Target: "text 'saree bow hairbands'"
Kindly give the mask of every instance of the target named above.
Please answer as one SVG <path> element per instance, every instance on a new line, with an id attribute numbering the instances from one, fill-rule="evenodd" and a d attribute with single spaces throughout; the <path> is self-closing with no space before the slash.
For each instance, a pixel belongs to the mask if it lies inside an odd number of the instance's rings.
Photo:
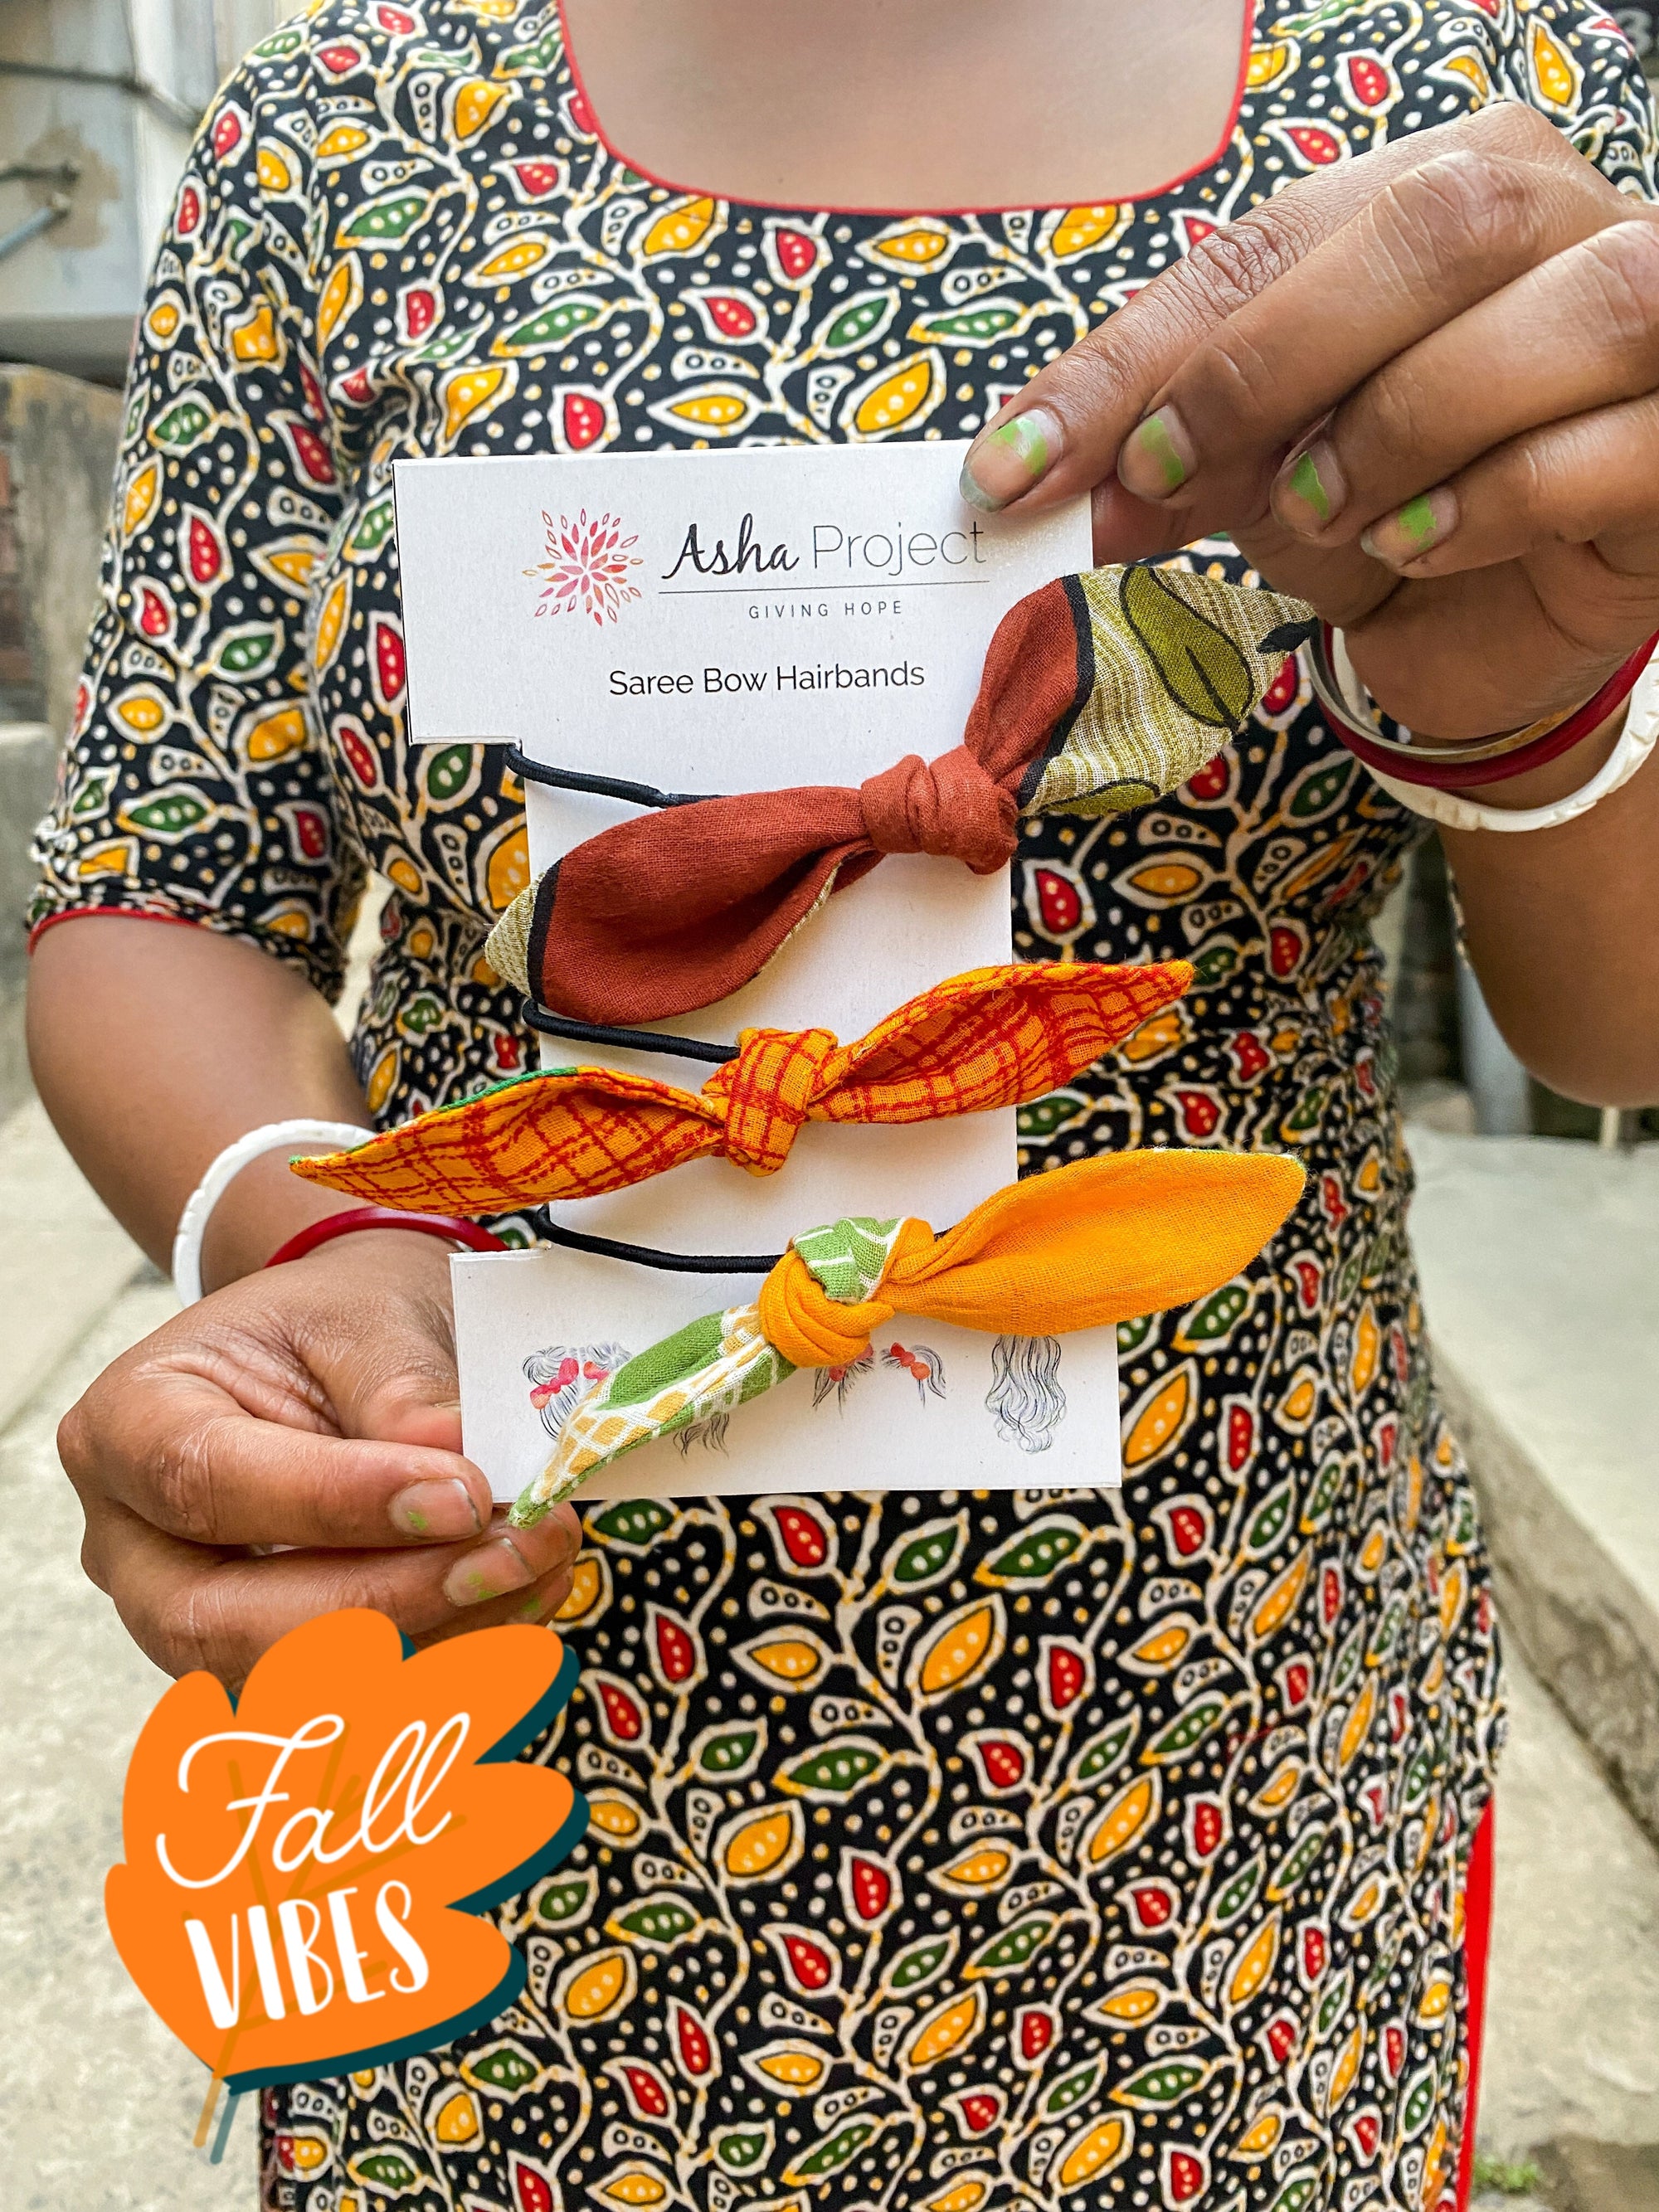
<path id="1" fill-rule="evenodd" d="M 929 764 L 914 757 L 854 790 L 829 786 L 677 804 L 588 840 L 513 904 L 487 946 L 496 970 L 567 1021 L 599 1025 L 657 1020 L 724 998 L 753 978 L 817 906 L 891 854 L 926 851 L 990 873 L 1010 860 L 1020 813 L 1127 811 L 1180 786 L 1241 726 L 1313 618 L 1303 603 L 1203 577 L 1136 566 L 1066 577 L 1018 603 L 997 628 L 963 746 Z M 1254 1257 L 1297 1202 L 1303 1170 L 1279 1156 L 1156 1149 L 1090 1159 L 1000 1191 L 942 1235 L 921 1220 L 848 1218 L 794 1237 L 751 1304 L 703 1316 L 605 1376 L 568 1413 L 550 1460 L 512 1510 L 520 1526 L 538 1520 L 589 1475 L 637 1446 L 733 1409 L 805 1368 L 842 1370 L 866 1356 L 871 1334 L 899 1311 L 1011 1339 L 1049 1337 L 1103 1326 L 1207 1295 Z M 779 1170 L 806 1121 L 909 1124 L 1031 1101 L 1075 1077 L 1188 988 L 1189 966 L 1033 963 L 975 970 L 921 993 L 848 1047 L 826 1030 L 748 1030 L 700 1092 L 599 1067 L 566 1068 L 516 1078 L 333 1156 L 295 1160 L 295 1173 L 385 1206 L 480 1214 L 615 1191 L 712 1153 L 759 1176 Z"/>

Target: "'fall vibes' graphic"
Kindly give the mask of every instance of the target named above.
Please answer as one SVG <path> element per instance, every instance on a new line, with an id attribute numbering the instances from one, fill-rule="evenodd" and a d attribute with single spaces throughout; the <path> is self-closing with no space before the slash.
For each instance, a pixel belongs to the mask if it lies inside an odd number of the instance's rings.
<path id="1" fill-rule="evenodd" d="M 584 1832 L 588 1808 L 562 1775 L 516 1758 L 569 1697 L 577 1669 L 556 1635 L 526 1624 L 476 1632 L 413 1655 L 384 1615 L 356 1608 L 329 1614 L 289 1632 L 257 1664 L 236 1701 L 207 1673 L 191 1674 L 167 1690 L 145 1725 L 129 1768 L 124 1802 L 124 1858 L 105 1886 L 107 1921 L 121 1958 L 155 2011 L 233 2093 L 265 2083 L 331 2075 L 441 2045 L 506 2008 L 525 1981 L 525 1963 L 484 1913 L 560 1861 Z"/>

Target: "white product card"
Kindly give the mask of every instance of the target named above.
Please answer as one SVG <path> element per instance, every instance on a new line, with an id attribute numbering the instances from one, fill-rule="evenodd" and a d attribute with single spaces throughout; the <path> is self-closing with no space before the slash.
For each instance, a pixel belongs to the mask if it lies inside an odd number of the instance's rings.
<path id="1" fill-rule="evenodd" d="M 398 463 L 394 469 L 413 736 L 418 740 L 509 740 L 550 764 L 691 791 L 736 793 L 805 781 L 856 783 L 911 751 L 931 757 L 959 744 L 992 632 L 1017 599 L 1091 558 L 1086 500 L 1030 522 L 975 515 L 956 491 L 963 445 L 937 444 Z M 1118 1481 L 1115 1346 L 1109 1330 L 1031 1350 L 950 1328 L 895 1325 L 860 1370 L 824 1388 L 801 1375 L 711 1430 L 643 1448 L 585 1486 L 584 1495 L 699 1494 L 826 1487 L 1077 1487 Z M 557 1250 L 457 1259 L 453 1270 L 466 1447 L 501 1497 L 515 1495 L 544 1461 L 570 1393 L 552 1378 L 632 1357 L 698 1315 L 753 1298 L 759 1277 L 678 1274 Z M 765 1253 L 838 1214 L 915 1214 L 945 1228 L 1018 1173 L 1012 1109 L 899 1128 L 808 1124 L 780 1174 L 756 1179 L 720 1159 L 701 1160 L 625 1191 L 557 1207 L 556 1218 L 589 1233 L 684 1252 Z M 726 1043 L 746 1026 L 827 1027 L 848 1041 L 943 977 L 1012 957 L 1008 877 L 977 878 L 951 861 L 890 859 L 812 917 L 755 981 L 721 1004 L 653 1027 Z M 635 809 L 529 783 L 526 799 L 532 874 Z M 696 1089 L 704 1064 L 544 1039 L 544 1065 L 605 1064 Z"/>
<path id="2" fill-rule="evenodd" d="M 577 1499 L 817 1491 L 1097 1488 L 1120 1482 L 1115 1333 L 1109 1328 L 1042 1340 L 995 1338 L 901 1315 L 873 1338 L 868 1356 L 847 1374 L 804 1370 L 727 1417 L 638 1449 L 586 1480 Z M 758 1276 L 658 1276 L 627 1262 L 554 1249 L 507 1255 L 459 1255 L 452 1262 L 465 1450 L 489 1475 L 497 1497 L 516 1495 L 547 1461 L 562 1417 L 586 1382 L 584 1369 L 613 1367 L 700 1314 L 754 1300 Z"/>
<path id="3" fill-rule="evenodd" d="M 411 732 L 416 741 L 507 739 L 548 764 L 696 792 L 765 790 L 802 782 L 857 783 L 911 751 L 931 757 L 959 744 L 996 623 L 1020 598 L 1092 560 L 1087 499 L 1028 520 L 981 515 L 962 501 L 957 488 L 965 441 L 874 446 L 762 447 L 700 453 L 402 461 L 393 465 Z"/>

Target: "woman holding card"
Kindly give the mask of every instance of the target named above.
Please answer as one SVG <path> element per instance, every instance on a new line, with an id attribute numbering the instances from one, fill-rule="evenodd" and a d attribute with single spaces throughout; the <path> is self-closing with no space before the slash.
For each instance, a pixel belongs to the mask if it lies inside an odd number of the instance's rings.
<path id="1" fill-rule="evenodd" d="M 1075 1085 L 1083 1104 L 1030 1142 L 1029 1170 L 1139 1145 L 1295 1152 L 1310 1177 L 1300 1212 L 1224 1297 L 1122 1328 L 1125 1490 L 1052 1501 L 1069 1534 L 1045 1566 L 1020 1496 L 819 1495 L 809 1462 L 791 1497 L 507 1528 L 461 1455 L 442 1237 L 359 1230 L 265 1264 L 350 1203 L 261 1152 L 224 1185 L 200 1249 L 207 1296 L 109 1370 L 64 1425 L 92 1573 L 158 1662 L 238 1677 L 286 1626 L 335 1605 L 379 1605 L 416 1639 L 556 1613 L 589 1676 L 542 1755 L 604 1780 L 604 1818 L 570 1870 L 503 1911 L 532 1971 L 515 2015 L 443 2055 L 476 2093 L 417 2106 L 397 2067 L 332 2085 L 303 2124 L 271 2093 L 264 2201 L 312 2212 L 373 2188 L 363 2159 L 395 2134 L 410 2203 L 483 2208 L 825 2201 L 945 2212 L 1056 2203 L 1437 2203 L 1455 2187 L 1471 2065 L 1463 1898 L 1502 1724 L 1487 1575 L 1466 1471 L 1435 1406 L 1403 1224 L 1407 1188 L 1370 920 L 1428 820 L 1442 823 L 1484 988 L 1518 1051 L 1560 1090 L 1618 1103 L 1659 1090 L 1651 708 L 1615 679 L 1658 630 L 1659 243 L 1648 96 L 1615 27 L 1577 0 L 1355 0 L 1256 27 L 1248 0 L 1054 0 L 1022 39 L 1006 6 L 615 0 L 415 12 L 328 1 L 261 47 L 216 104 L 175 205 L 140 336 L 106 587 L 45 860 L 31 1019 L 40 1087 L 89 1176 L 158 1259 L 211 1161 L 264 1123 L 394 1124 L 526 1065 L 532 1041 L 483 944 L 527 878 L 520 791 L 498 752 L 410 750 L 388 486 L 394 457 L 975 434 L 963 487 L 986 509 L 1095 490 L 1097 559 L 1134 562 L 1225 532 L 1195 559 L 1304 599 L 1346 646 L 1330 674 L 1378 782 L 1292 658 L 1237 738 L 1158 808 L 1025 824 L 1014 878 L 1028 955 L 1196 962 L 1198 986 Z M 368 866 L 393 884 L 374 979 L 348 1055 L 326 1007 Z M 777 1778 L 855 1700 L 878 1759 L 850 1784 Z M 884 1724 L 928 1622 L 961 1612 L 963 1667 Z M 754 1740 L 720 1787 L 653 1758 L 738 1720 Z M 1358 684 L 1438 748 L 1432 786 L 1366 720 Z M 797 1660 L 755 1656 L 781 1603 Z"/>

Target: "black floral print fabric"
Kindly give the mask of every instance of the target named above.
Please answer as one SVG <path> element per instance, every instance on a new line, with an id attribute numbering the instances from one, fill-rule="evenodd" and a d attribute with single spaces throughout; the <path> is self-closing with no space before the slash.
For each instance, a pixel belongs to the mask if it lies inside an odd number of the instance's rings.
<path id="1" fill-rule="evenodd" d="M 720 2212 L 992 2212 L 1073 2205 L 1433 2208 L 1451 2189 L 1462 2094 L 1462 1878 L 1502 1728 L 1490 1596 L 1466 1471 L 1435 1407 L 1404 1226 L 1408 1186 L 1370 920 L 1417 830 L 1324 730 L 1293 659 L 1244 733 L 1171 800 L 1133 817 L 1030 824 L 1013 875 L 1019 949 L 1030 957 L 1193 957 L 1198 985 L 1090 1077 L 1026 1110 L 1024 1166 L 1033 1173 L 1098 1147 L 1169 1143 L 1294 1150 L 1310 1172 L 1306 1201 L 1262 1260 L 1211 1299 L 1122 1330 L 1122 1492 L 904 1496 L 819 1491 L 806 1464 L 793 1497 L 596 1506 L 562 1627 L 583 1662 L 577 1696 L 538 1756 L 568 1765 L 593 1808 L 587 1841 L 501 1917 L 529 1966 L 522 1999 L 486 2030 L 428 2058 L 264 2096 L 262 2199 L 285 2212 L 545 2212 L 576 2204 Z M 528 872 L 520 793 L 496 750 L 409 746 L 390 468 L 397 456 L 966 435 L 1032 374 L 1212 230 L 1297 176 L 1504 97 L 1536 105 L 1624 190 L 1651 197 L 1655 142 L 1642 79 L 1611 18 L 1573 0 L 1340 0 L 1258 18 L 1235 130 L 1214 165 L 1152 199 L 1012 214 L 884 218 L 744 206 L 653 185 L 609 152 L 569 66 L 556 10 L 508 0 L 326 0 L 261 46 L 216 101 L 176 198 L 140 334 L 102 595 L 57 807 L 42 831 L 38 922 L 100 910 L 179 919 L 250 937 L 331 993 L 368 868 L 394 886 L 354 1053 L 377 1117 L 398 1120 L 526 1065 L 532 1044 L 481 948 Z"/>

